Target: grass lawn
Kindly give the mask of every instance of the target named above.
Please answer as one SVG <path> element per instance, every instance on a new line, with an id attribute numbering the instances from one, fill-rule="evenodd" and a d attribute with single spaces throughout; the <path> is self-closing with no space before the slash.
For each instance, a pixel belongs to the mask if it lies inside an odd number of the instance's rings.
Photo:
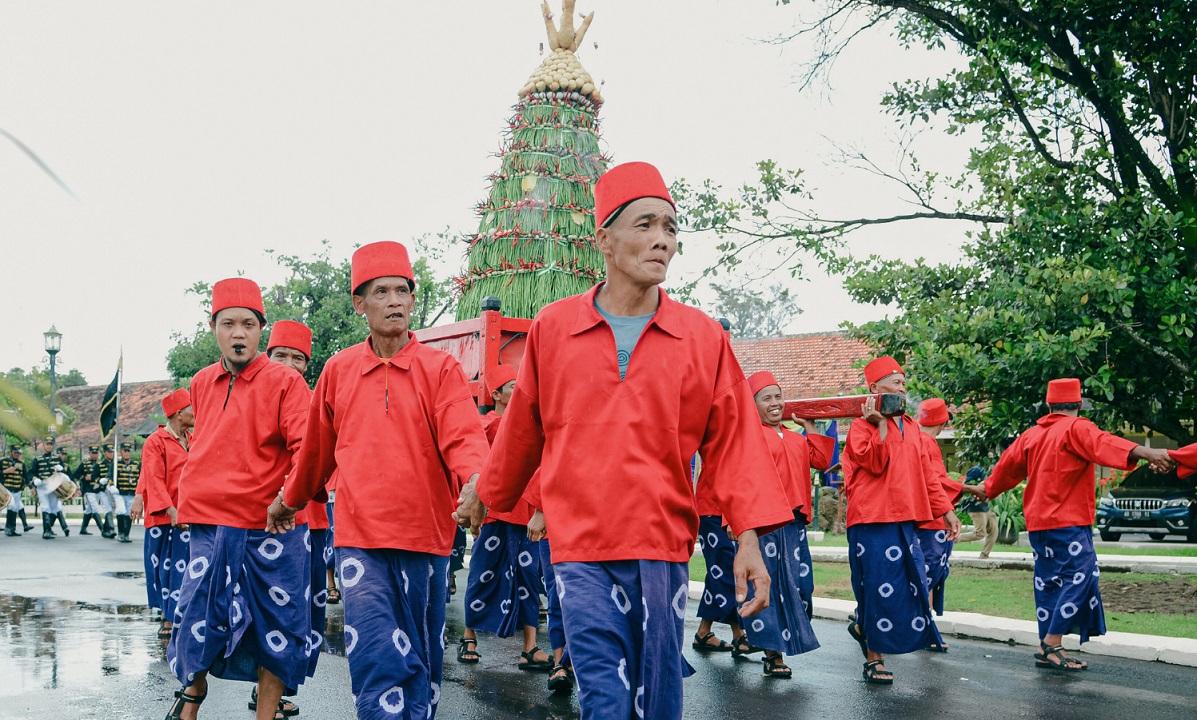
<path id="1" fill-rule="evenodd" d="M 970 612 L 1033 621 L 1035 610 L 1033 598 L 1032 575 L 1031 571 L 986 569 L 958 567 L 952 569 L 945 594 L 945 610 Z M 1197 615 L 1142 612 L 1125 613 L 1106 610 L 1106 621 L 1108 630 L 1197 639 Z M 852 600 L 848 563 L 815 562 L 816 596 Z M 1117 583 L 1148 583 L 1175 580 L 1177 576 L 1131 573 L 1117 575 Z M 705 577 L 705 563 L 700 553 L 690 560 L 690 579 L 701 583 Z"/>
<path id="2" fill-rule="evenodd" d="M 1197 557 L 1197 548 L 1189 547 L 1176 547 L 1168 544 L 1160 543 L 1158 547 L 1146 548 L 1127 548 L 1100 546 L 1096 547 L 1098 553 L 1104 555 L 1142 555 L 1165 556 Z M 809 542 L 811 547 L 847 547 L 847 540 L 845 535 L 824 535 L 825 540 Z M 978 552 L 983 549 L 983 543 L 975 542 L 959 543 L 954 546 L 954 551 L 971 551 Z M 993 547 L 993 551 L 1000 552 L 1023 552 L 1030 553 L 1031 548 L 997 544 Z"/>

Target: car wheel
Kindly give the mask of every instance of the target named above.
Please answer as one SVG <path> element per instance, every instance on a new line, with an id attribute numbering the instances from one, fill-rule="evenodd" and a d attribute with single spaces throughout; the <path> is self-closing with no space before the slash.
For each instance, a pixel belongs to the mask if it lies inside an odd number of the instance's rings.
<path id="1" fill-rule="evenodd" d="M 1149 533 L 1149 539 L 1156 541 L 1161 541 L 1165 539 L 1167 535 L 1166 533 Z"/>
<path id="2" fill-rule="evenodd" d="M 1113 532 L 1106 530 L 1100 530 L 1100 537 L 1102 541 L 1109 542 L 1116 542 L 1121 539 L 1122 533 L 1118 532 Z"/>

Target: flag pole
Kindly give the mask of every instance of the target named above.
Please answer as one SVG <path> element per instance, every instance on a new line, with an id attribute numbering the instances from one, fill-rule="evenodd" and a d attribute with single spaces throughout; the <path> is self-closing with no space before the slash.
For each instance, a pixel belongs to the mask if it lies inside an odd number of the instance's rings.
<path id="1" fill-rule="evenodd" d="M 118 361 L 117 385 L 115 414 L 115 420 L 113 425 L 114 437 L 113 445 L 114 451 L 114 460 L 112 464 L 111 488 L 115 490 L 117 478 L 117 467 L 119 455 L 119 423 L 121 399 L 123 382 L 123 346 Z"/>

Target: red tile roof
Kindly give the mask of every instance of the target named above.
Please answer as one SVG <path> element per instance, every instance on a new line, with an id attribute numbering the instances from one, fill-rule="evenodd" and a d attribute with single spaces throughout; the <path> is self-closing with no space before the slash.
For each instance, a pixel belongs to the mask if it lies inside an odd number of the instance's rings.
<path id="1" fill-rule="evenodd" d="M 765 370 L 773 372 L 780 384 L 784 398 L 791 399 L 849 394 L 865 392 L 862 370 L 858 368 L 873 355 L 867 345 L 840 332 L 825 332 L 774 338 L 732 340 L 732 348 L 746 375 Z"/>
<path id="2" fill-rule="evenodd" d="M 99 423 L 100 409 L 106 385 L 63 388 L 57 392 L 59 404 L 71 407 L 76 411 L 76 419 L 70 433 L 58 436 L 61 445 L 81 448 L 101 442 Z M 125 383 L 122 388 L 119 430 L 122 440 L 126 438 L 151 418 L 162 418 L 160 400 L 175 388 L 172 380 L 157 381 Z"/>

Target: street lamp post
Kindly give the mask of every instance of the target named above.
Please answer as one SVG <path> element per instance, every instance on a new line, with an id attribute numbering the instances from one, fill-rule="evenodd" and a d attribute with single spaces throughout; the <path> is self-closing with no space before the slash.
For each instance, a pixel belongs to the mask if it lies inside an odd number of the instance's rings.
<path id="1" fill-rule="evenodd" d="M 55 409 L 56 397 L 56 356 L 61 348 L 61 333 L 52 325 L 50 329 L 44 333 L 45 343 L 45 349 L 49 356 L 50 387 L 49 407 L 51 415 L 55 419 L 51 428 L 51 434 L 56 436 L 57 424 Z"/>

